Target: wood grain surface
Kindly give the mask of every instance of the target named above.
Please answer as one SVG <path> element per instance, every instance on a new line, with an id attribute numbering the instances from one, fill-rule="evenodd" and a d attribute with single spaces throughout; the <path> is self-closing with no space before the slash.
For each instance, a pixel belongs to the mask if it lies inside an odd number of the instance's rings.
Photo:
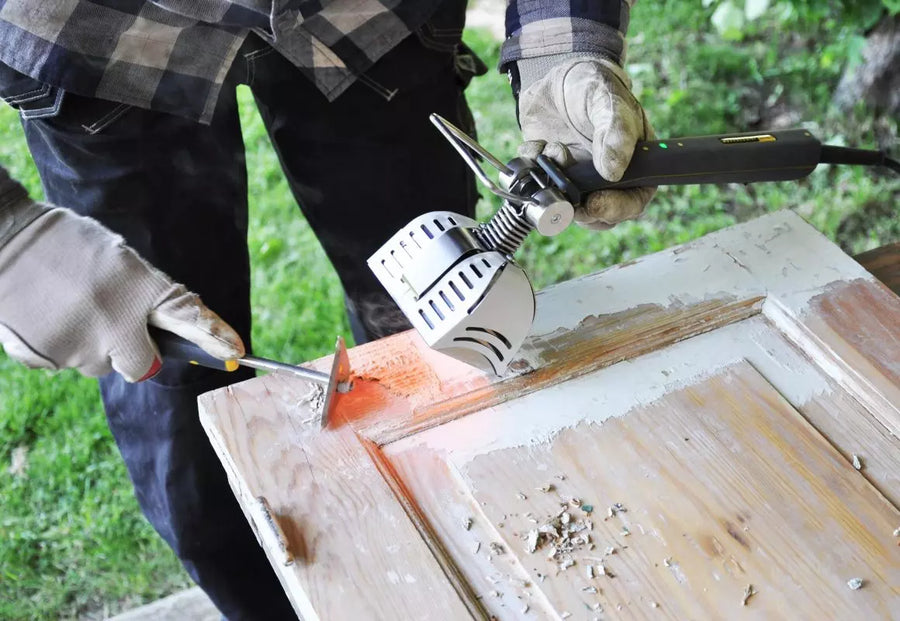
<path id="1" fill-rule="evenodd" d="M 854 256 L 855 260 L 887 287 L 892 290 L 895 294 L 900 295 L 900 242 L 896 242 Z"/>
<path id="2" fill-rule="evenodd" d="M 430 619 L 435 609 L 445 611 L 449 618 L 468 618 L 471 613 L 450 582 L 385 479 L 373 464 L 365 446 L 349 426 L 319 431 L 309 400 L 311 384 L 298 378 L 272 375 L 213 393 L 205 401 L 201 417 L 228 472 L 233 487 L 243 507 L 257 507 L 259 497 L 265 498 L 287 541 L 279 542 L 266 523 L 254 518 L 258 513 L 247 511 L 267 553 L 298 613 L 305 619 Z M 285 565 L 285 548 L 294 561 Z"/>
<path id="3" fill-rule="evenodd" d="M 306 619 L 527 618 L 900 618 L 900 513 L 900 298 L 794 214 L 782 212 L 540 292 L 533 332 L 506 376 L 498 379 L 431 350 L 412 332 L 351 349 L 354 389 L 337 399 L 335 414 L 324 432 L 314 427 L 311 386 L 302 380 L 266 376 L 200 397 L 201 419 L 229 476 L 229 480 L 299 615 Z M 528 533 L 564 509 L 569 519 L 591 537 L 548 559 L 548 537 L 529 554 Z M 327 371 L 330 357 L 311 364 Z"/>
<path id="4" fill-rule="evenodd" d="M 509 550 L 519 555 L 532 583 L 543 592 L 558 614 L 567 611 L 579 615 L 595 604 L 632 618 L 720 618 L 749 612 L 755 618 L 888 618 L 900 610 L 900 554 L 893 531 L 900 522 L 900 513 L 748 364 L 739 364 L 704 382 L 668 394 L 661 400 L 599 425 L 585 424 L 563 431 L 549 444 L 527 449 L 515 448 L 478 456 L 462 472 L 486 515 Z M 558 559 L 547 559 L 545 548 L 528 555 L 523 535 L 535 526 L 524 516 L 527 511 L 540 518 L 555 514 L 563 503 L 573 516 L 584 516 L 583 505 L 593 505 L 592 551 L 584 548 L 570 555 L 576 564 L 560 572 Z M 587 577 L 585 565 L 600 563 L 614 576 Z M 742 593 L 749 583 L 757 593 L 742 611 Z M 853 592 L 846 583 L 855 576 L 864 579 L 865 588 Z M 626 509 L 609 518 L 607 510 L 617 502 Z M 551 494 L 534 490 L 549 481 L 556 487 Z M 526 501 L 516 495 L 520 489 L 530 495 Z M 597 594 L 584 591 L 594 585 Z"/>

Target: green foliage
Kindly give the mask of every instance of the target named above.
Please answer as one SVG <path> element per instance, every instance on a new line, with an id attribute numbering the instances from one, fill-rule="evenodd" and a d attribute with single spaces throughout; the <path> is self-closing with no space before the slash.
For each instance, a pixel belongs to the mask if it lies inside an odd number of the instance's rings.
<path id="1" fill-rule="evenodd" d="M 858 33 L 870 28 L 886 13 L 894 15 L 900 12 L 900 0 L 832 0 L 823 2 L 819 0 L 783 0 L 776 2 L 769 0 L 702 0 L 703 7 L 712 11 L 709 17 L 714 28 L 724 40 L 739 41 L 769 27 L 773 24 L 785 29 L 806 28 L 814 24 L 820 24 L 829 31 L 839 28 Z"/>
<path id="2" fill-rule="evenodd" d="M 27 370 L 0 356 L 0 615 L 0 619 L 66 618 L 108 606 L 110 610 L 166 594 L 188 582 L 178 563 L 140 515 L 125 472 L 106 426 L 94 383 L 69 372 L 54 374 Z M 873 147 L 877 131 L 897 138 L 897 119 L 874 121 L 864 108 L 846 116 L 831 109 L 830 96 L 843 68 L 858 55 L 866 9 L 878 2 L 777 2 L 743 26 L 740 39 L 725 40 L 710 22 L 718 1 L 704 8 L 692 0 L 664 0 L 636 4 L 630 33 L 629 72 L 660 137 L 753 129 L 775 122 L 804 123 L 827 142 Z M 894 178 L 863 169 L 825 167 L 801 182 L 748 186 L 699 186 L 661 189 L 642 219 L 599 234 L 573 227 L 556 238 L 530 237 L 520 255 L 537 288 L 641 256 L 770 211 L 793 208 L 852 253 L 897 240 L 900 235 L 896 207 L 900 183 Z M 239 90 L 250 183 L 250 248 L 253 261 L 254 345 L 259 354 L 297 362 L 327 354 L 336 333 L 348 334 L 340 285 L 315 238 L 296 208 L 248 91 Z M 493 72 L 475 80 L 467 93 L 478 124 L 480 141 L 501 159 L 512 157 L 520 138 L 505 76 Z M 0 161 L 38 197 L 41 189 L 14 112 L 4 107 L 0 111 Z M 486 32 L 473 31 L 465 40 L 495 67 L 500 47 Z M 478 206 L 484 219 L 499 206 L 492 196 Z M 14 453 L 28 461 L 18 474 L 8 472 Z"/>

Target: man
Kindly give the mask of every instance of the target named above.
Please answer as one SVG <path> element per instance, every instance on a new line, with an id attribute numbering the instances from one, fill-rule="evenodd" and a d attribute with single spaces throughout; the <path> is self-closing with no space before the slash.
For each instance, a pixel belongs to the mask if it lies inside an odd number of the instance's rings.
<path id="1" fill-rule="evenodd" d="M 3 173 L 0 177 L 0 342 L 9 355 L 33 367 L 74 367 L 99 380 L 109 424 L 130 473 L 143 512 L 228 619 L 279 619 L 293 616 L 289 604 L 249 530 L 196 418 L 196 395 L 246 377 L 161 361 L 146 328 L 148 323 L 182 335 L 220 358 L 238 357 L 249 346 L 250 325 L 245 166 L 234 88 L 242 82 L 251 88 L 294 195 L 341 278 L 357 343 L 383 336 L 408 326 L 366 267 L 365 259 L 399 228 L 424 210 L 443 209 L 472 215 L 476 196 L 470 172 L 426 120 L 433 111 L 472 131 L 462 90 L 480 66 L 460 42 L 465 10 L 464 0 L 175 0 L 108 2 L 101 0 L 0 0 L 0 96 L 20 110 L 26 136 L 49 202 L 73 211 L 34 203 Z M 566 166 L 579 157 L 591 158 L 605 178 L 621 177 L 637 141 L 653 134 L 621 68 L 630 4 L 627 0 L 579 2 L 512 0 L 500 68 L 510 73 L 524 136 L 520 154 L 533 157 L 542 151 Z M 640 213 L 653 190 L 597 193 L 577 215 L 580 224 L 603 229 Z"/>

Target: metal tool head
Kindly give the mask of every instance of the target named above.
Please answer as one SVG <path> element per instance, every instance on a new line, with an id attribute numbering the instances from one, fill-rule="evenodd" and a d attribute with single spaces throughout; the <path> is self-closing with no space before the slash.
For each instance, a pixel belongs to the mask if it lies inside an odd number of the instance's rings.
<path id="1" fill-rule="evenodd" d="M 534 292 L 525 272 L 512 257 L 530 231 L 536 229 L 544 235 L 556 235 L 573 220 L 574 209 L 570 200 L 551 181 L 540 162 L 517 158 L 504 165 L 465 133 L 437 115 L 432 115 L 432 121 L 492 193 L 504 198 L 504 204 L 488 223 L 482 223 L 452 212 L 430 212 L 416 218 L 387 241 L 368 261 L 370 268 L 429 346 L 471 365 L 499 375 L 505 371 L 530 331 L 535 311 Z M 493 182 L 478 162 L 485 162 L 498 171 L 504 188 Z"/>
<path id="2" fill-rule="evenodd" d="M 430 212 L 415 219 L 398 232 L 368 260 L 370 268 L 429 346 L 476 367 L 499 374 L 504 371 L 528 334 L 534 317 L 534 294 L 524 270 L 508 256 L 484 247 L 473 232 L 480 224 L 475 220 L 452 212 Z"/>
<path id="3" fill-rule="evenodd" d="M 336 393 L 345 393 L 351 390 L 349 357 L 343 337 L 337 336 L 331 371 L 325 390 L 324 402 L 322 406 L 321 425 L 323 429 L 327 426 L 336 404 Z"/>

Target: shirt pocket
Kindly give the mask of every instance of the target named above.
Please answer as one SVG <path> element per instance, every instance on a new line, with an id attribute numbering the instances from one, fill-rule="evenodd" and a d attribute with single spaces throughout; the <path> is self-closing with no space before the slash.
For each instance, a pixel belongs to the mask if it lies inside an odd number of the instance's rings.
<path id="1" fill-rule="evenodd" d="M 59 114 L 64 96 L 63 90 L 25 75 L 3 64 L 0 64 L 0 97 L 5 103 L 18 110 L 23 119 L 36 119 L 53 117 Z"/>
<path id="2" fill-rule="evenodd" d="M 467 2 L 463 0 L 444 0 L 432 16 L 416 31 L 416 35 L 423 47 L 438 52 L 452 54 L 454 69 L 459 83 L 463 89 L 467 87 L 473 77 L 483 75 L 488 71 L 488 67 L 477 55 L 474 51 L 462 42 L 462 37 L 464 28 Z"/>
<path id="3" fill-rule="evenodd" d="M 443 0 L 432 16 L 415 32 L 424 47 L 441 52 L 454 53 L 461 40 L 465 22 L 466 2 L 462 0 Z"/>
<path id="4" fill-rule="evenodd" d="M 92 135 L 104 132 L 134 107 L 130 105 L 96 98 L 79 96 L 21 73 L 0 62 L 0 99 L 18 111 L 24 121 L 44 120 L 59 128 L 69 131 L 82 132 Z"/>

